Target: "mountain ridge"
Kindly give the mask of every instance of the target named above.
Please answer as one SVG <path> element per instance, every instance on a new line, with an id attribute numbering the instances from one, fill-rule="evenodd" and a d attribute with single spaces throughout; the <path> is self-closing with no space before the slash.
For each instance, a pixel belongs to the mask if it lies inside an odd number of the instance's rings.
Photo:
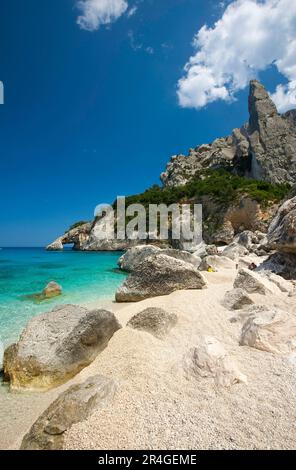
<path id="1" fill-rule="evenodd" d="M 263 85 L 258 80 L 251 80 L 248 101 L 249 121 L 240 128 L 235 128 L 230 136 L 216 139 L 210 144 L 203 144 L 191 149 L 188 156 L 180 155 L 173 156 L 167 165 L 166 171 L 161 174 L 162 188 L 155 186 L 138 195 L 126 197 L 126 204 L 140 203 L 146 206 L 150 204 L 165 204 L 191 202 L 203 204 L 204 220 L 204 235 L 207 242 L 224 243 L 242 230 L 257 230 L 266 231 L 268 223 L 277 209 L 279 202 L 287 195 L 289 188 L 296 183 L 296 110 L 289 111 L 283 115 L 278 114 L 276 107 Z M 90 251 L 110 251 L 123 250 L 141 243 L 151 243 L 147 234 L 147 240 L 102 240 L 97 236 L 104 221 L 102 218 L 89 223 L 75 224 L 61 236 L 47 247 L 48 250 L 62 250 L 64 244 L 73 244 L 75 250 Z M 225 239 L 225 225 L 227 229 L 227 236 Z"/>
<path id="2" fill-rule="evenodd" d="M 263 85 L 258 80 L 251 80 L 248 102 L 249 116 L 249 121 L 240 128 L 235 128 L 229 136 L 216 139 L 210 144 L 203 144 L 195 148 L 191 148 L 188 155 L 174 155 L 168 163 L 166 169 L 160 176 L 163 186 L 178 186 L 186 184 L 194 177 L 205 169 L 225 168 L 238 175 L 269 182 L 273 184 L 296 183 L 296 110 L 292 110 L 282 115 L 278 114 L 276 107 Z"/>

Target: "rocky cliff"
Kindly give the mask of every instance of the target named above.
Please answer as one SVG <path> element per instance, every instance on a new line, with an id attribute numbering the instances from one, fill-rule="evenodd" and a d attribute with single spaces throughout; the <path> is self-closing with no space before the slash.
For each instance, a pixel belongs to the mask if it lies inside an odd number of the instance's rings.
<path id="1" fill-rule="evenodd" d="M 73 244 L 73 250 L 82 250 L 85 244 L 88 240 L 93 227 L 93 223 L 85 223 L 76 227 L 65 232 L 65 234 L 59 237 L 53 242 L 47 246 L 47 250 L 52 251 L 56 251 L 63 250 L 64 245 Z"/>
<path id="2" fill-rule="evenodd" d="M 233 130 L 230 136 L 217 139 L 211 144 L 204 144 L 190 150 L 188 156 L 180 155 L 173 156 L 161 176 L 163 188 L 155 186 L 138 195 L 127 197 L 126 204 L 140 203 L 147 207 L 151 203 L 158 204 L 162 203 L 166 204 L 188 202 L 203 204 L 203 230 L 205 242 L 219 244 L 230 243 L 235 235 L 243 230 L 266 231 L 269 223 L 280 201 L 285 195 L 285 188 L 276 187 L 279 185 L 296 183 L 296 109 L 279 116 L 275 105 L 261 83 L 254 80 L 250 82 L 249 105 L 249 122 L 241 127 Z M 101 219 L 88 223 L 84 223 L 69 230 L 46 248 L 50 250 L 62 250 L 64 245 L 73 244 L 73 249 L 85 251 L 106 251 L 123 250 L 142 243 L 137 240 L 100 239 L 98 235 L 105 221 Z M 218 169 L 226 169 L 225 176 L 214 175 Z M 178 248 L 184 249 L 182 243 Z"/>
<path id="3" fill-rule="evenodd" d="M 59 237 L 45 248 L 49 251 L 60 251 L 64 249 L 64 245 L 73 245 L 73 250 L 82 251 L 121 251 L 132 247 L 141 244 L 141 241 L 137 240 L 100 239 L 98 235 L 102 229 L 101 224 L 105 223 L 102 218 L 99 220 L 95 220 L 91 223 L 82 224 L 65 232 L 65 234 Z"/>
<path id="4" fill-rule="evenodd" d="M 165 172 L 161 174 L 161 180 L 165 186 L 179 186 L 185 184 L 205 169 L 211 169 L 224 168 L 229 169 L 235 174 L 273 183 L 296 183 L 296 109 L 279 116 L 275 105 L 266 90 L 260 82 L 253 79 L 250 83 L 249 104 L 249 122 L 241 127 L 233 130 L 230 136 L 223 138 L 217 139 L 211 144 L 204 144 L 190 150 L 188 156 L 180 155 L 173 156 L 167 166 Z"/>

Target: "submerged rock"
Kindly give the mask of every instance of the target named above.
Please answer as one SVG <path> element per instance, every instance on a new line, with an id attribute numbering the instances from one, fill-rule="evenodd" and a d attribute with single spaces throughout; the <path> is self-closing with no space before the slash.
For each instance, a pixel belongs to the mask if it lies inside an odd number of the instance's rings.
<path id="1" fill-rule="evenodd" d="M 110 339 L 120 326 L 114 314 L 105 310 L 90 310 L 74 305 L 63 305 L 50 312 L 38 316 L 32 319 L 24 330 L 18 342 L 7 348 L 4 355 L 4 369 L 5 379 L 10 381 L 10 387 L 14 390 L 22 389 L 45 390 L 55 387 L 65 382 L 78 373 L 82 369 L 90 364 L 95 358 L 107 345 Z"/>
<path id="2" fill-rule="evenodd" d="M 207 284 L 205 279 L 202 275 L 195 267 L 190 264 L 163 254 L 157 254 L 149 257 L 139 264 L 124 282 L 120 288 L 116 291 L 116 302 L 130 302 L 139 301 L 144 299 L 163 295 L 167 295 L 177 290 L 190 289 L 203 289 Z"/>
<path id="3" fill-rule="evenodd" d="M 44 301 L 50 300 L 52 298 L 62 295 L 62 288 L 59 284 L 54 281 L 50 281 L 46 286 L 41 293 L 38 293 L 26 295 L 23 298 L 27 300 L 30 300 L 36 303 L 40 303 Z"/>
<path id="4" fill-rule="evenodd" d="M 176 325 L 178 320 L 177 315 L 167 312 L 160 308 L 148 308 L 143 311 L 133 316 L 126 325 L 132 328 L 145 331 L 161 339 L 169 333 L 172 328 Z"/>
<path id="5" fill-rule="evenodd" d="M 37 420 L 23 439 L 20 450 L 63 450 L 64 434 L 76 423 L 86 420 L 97 408 L 106 406 L 113 397 L 116 389 L 114 382 L 102 376 L 98 375 L 86 380 L 84 383 L 72 386 L 58 397 L 45 411 Z"/>
<path id="6" fill-rule="evenodd" d="M 61 295 L 62 293 L 62 288 L 60 285 L 53 281 L 49 282 L 42 292 L 42 296 L 46 299 L 48 299 Z"/>

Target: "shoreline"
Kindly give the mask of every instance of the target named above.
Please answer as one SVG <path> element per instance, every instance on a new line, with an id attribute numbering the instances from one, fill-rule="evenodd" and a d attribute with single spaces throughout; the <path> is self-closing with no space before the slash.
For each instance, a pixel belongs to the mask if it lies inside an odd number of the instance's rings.
<path id="1" fill-rule="evenodd" d="M 225 448 L 230 449 L 264 449 L 271 448 L 290 449 L 296 446 L 295 437 L 291 431 L 291 425 L 296 419 L 296 396 L 295 369 L 284 357 L 247 347 L 240 347 L 238 341 L 242 325 L 228 321 L 235 314 L 221 306 L 221 300 L 227 291 L 231 289 L 237 271 L 228 269 L 213 273 L 204 273 L 209 282 L 208 289 L 200 290 L 177 291 L 167 296 L 157 297 L 130 304 L 107 302 L 123 327 L 110 340 L 107 348 L 87 367 L 61 387 L 41 394 L 29 393 L 7 393 L 2 395 L 0 410 L 1 448 L 18 449 L 23 436 L 39 416 L 58 395 L 72 384 L 82 382 L 93 375 L 101 374 L 114 379 L 117 385 L 117 391 L 113 403 L 106 409 L 96 412 L 86 421 L 74 425 L 66 435 L 65 449 L 166 449 L 203 449 Z M 213 336 L 223 343 L 227 351 L 234 359 L 240 370 L 247 378 L 247 384 L 237 384 L 229 389 L 217 389 L 212 379 L 197 380 L 184 376 L 183 361 L 190 347 L 195 344 L 201 334 Z M 147 307 L 162 308 L 178 316 L 178 324 L 163 342 L 148 333 L 124 327 L 130 318 Z M 286 309 L 293 316 L 293 300 L 279 293 L 266 296 L 255 294 L 251 296 L 256 304 L 273 305 Z M 107 307 L 107 303 L 90 302 L 87 307 Z"/>
<path id="2" fill-rule="evenodd" d="M 80 382 L 79 377 L 81 372 L 64 384 L 52 390 L 45 392 L 10 392 L 8 385 L 4 384 L 0 375 L 0 450 L 18 450 L 22 438 L 42 412 L 65 390 L 72 384 Z M 95 301 L 88 302 L 74 303 L 89 309 L 104 309 L 112 311 L 115 315 L 131 304 L 124 304 L 116 303 L 114 295 L 108 298 L 104 297 Z M 22 435 L 21 440 L 19 437 L 21 431 Z"/>
<path id="3" fill-rule="evenodd" d="M 118 253 L 96 253 L 89 256 L 69 250 L 63 253 L 50 253 L 38 248 L 20 249 L 9 249 L 1 251 L 0 262 L 1 271 L 0 286 L 0 321 L 1 327 L 0 338 L 6 347 L 18 340 L 20 334 L 30 319 L 53 309 L 57 306 L 63 304 L 75 304 L 100 303 L 104 305 L 111 305 L 116 291 L 126 276 L 115 272 L 119 255 Z M 41 293 L 51 280 L 57 282 L 63 289 L 62 295 L 38 303 L 34 296 Z"/>

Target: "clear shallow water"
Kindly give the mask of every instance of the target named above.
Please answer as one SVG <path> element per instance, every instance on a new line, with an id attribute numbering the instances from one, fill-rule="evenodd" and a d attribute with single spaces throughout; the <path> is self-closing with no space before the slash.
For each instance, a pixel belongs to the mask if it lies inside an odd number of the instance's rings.
<path id="1" fill-rule="evenodd" d="M 39 314 L 50 310 L 57 305 L 68 303 L 85 303 L 103 299 L 113 299 L 115 291 L 123 281 L 125 275 L 114 271 L 117 267 L 117 261 L 121 253 L 117 252 L 106 253 L 76 252 L 69 250 L 61 252 L 47 252 L 41 248 L 2 248 L 0 252 L 0 338 L 5 346 L 16 340 L 29 319 Z M 25 297 L 31 294 L 40 293 L 49 281 L 57 281 L 63 288 L 62 296 L 39 303 Z"/>

